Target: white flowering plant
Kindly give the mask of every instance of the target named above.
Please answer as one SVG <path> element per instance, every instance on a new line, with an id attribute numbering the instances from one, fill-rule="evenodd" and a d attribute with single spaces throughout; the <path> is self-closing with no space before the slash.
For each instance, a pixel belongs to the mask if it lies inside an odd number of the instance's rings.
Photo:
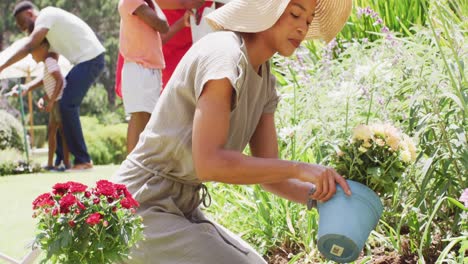
<path id="1" fill-rule="evenodd" d="M 363 184 L 380 194 L 388 193 L 394 190 L 396 184 L 408 168 L 416 159 L 416 148 L 411 138 L 390 124 L 374 124 L 372 125 L 359 125 L 354 129 L 351 137 L 335 146 L 335 151 L 330 157 L 330 165 L 334 167 L 337 172 L 346 178 Z"/>

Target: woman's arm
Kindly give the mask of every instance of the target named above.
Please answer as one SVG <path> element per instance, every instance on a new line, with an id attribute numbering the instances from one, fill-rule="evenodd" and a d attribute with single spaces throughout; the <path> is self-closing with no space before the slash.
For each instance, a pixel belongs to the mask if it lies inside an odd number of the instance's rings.
<path id="1" fill-rule="evenodd" d="M 159 17 L 156 11 L 155 11 L 147 5 L 143 4 L 137 8 L 133 14 L 137 16 L 142 20 L 148 25 L 156 31 L 162 33 L 167 33 L 169 29 L 169 26 L 167 21 Z"/>
<path id="2" fill-rule="evenodd" d="M 278 183 L 293 179 L 312 183 L 318 188 L 312 198 L 319 200 L 329 199 L 334 193 L 335 181 L 340 182 L 345 190 L 349 190 L 343 178 L 332 169 L 317 165 L 280 160 L 275 157 L 250 157 L 238 152 L 224 149 L 228 135 L 230 121 L 231 99 L 234 91 L 228 79 L 220 79 L 207 82 L 198 100 L 194 118 L 192 141 L 192 147 L 194 164 L 197 175 L 202 181 L 214 181 L 233 184 L 267 184 Z M 267 151 L 273 153 L 273 148 Z M 259 153 L 258 146 L 255 153 Z M 261 142 L 259 146 L 265 146 Z M 254 145 L 259 143 L 254 141 Z M 330 183 L 334 185 L 329 187 Z"/>
<path id="3" fill-rule="evenodd" d="M 254 157 L 273 158 L 277 159 L 279 154 L 278 149 L 276 130 L 274 122 L 274 114 L 263 114 L 261 118 L 254 134 L 250 141 L 250 149 Z M 276 183 L 262 184 L 262 187 L 266 190 L 291 201 L 299 203 L 306 204 L 308 199 L 308 194 L 313 185 L 312 183 L 302 181 L 295 179 L 291 179 Z"/>
<path id="4" fill-rule="evenodd" d="M 192 9 L 201 7 L 204 4 L 205 0 L 156 0 L 156 3 L 163 9 Z"/>

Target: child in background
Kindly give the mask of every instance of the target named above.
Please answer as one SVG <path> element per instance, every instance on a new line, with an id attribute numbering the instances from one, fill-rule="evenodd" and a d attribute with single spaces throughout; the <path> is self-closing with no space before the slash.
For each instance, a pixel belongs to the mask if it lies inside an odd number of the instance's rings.
<path id="1" fill-rule="evenodd" d="M 61 99 L 66 82 L 60 71 L 58 64 L 58 54 L 49 51 L 50 45 L 45 39 L 40 45 L 31 52 L 33 59 L 37 62 L 44 62 L 44 74 L 42 79 L 38 78 L 24 85 L 22 92 L 22 96 L 24 96 L 29 92 L 43 86 L 45 93 L 43 97 L 39 99 L 36 105 L 40 109 L 49 113 L 48 134 L 48 162 L 44 169 L 49 170 L 58 170 L 62 171 L 71 167 L 67 145 L 64 139 L 62 124 L 58 101 Z M 57 129 L 61 134 L 63 148 L 64 158 L 63 162 L 65 167 L 53 167 L 53 157 L 57 146 L 56 141 Z M 13 88 L 14 93 L 18 94 L 18 86 Z"/>
<path id="2" fill-rule="evenodd" d="M 162 85 L 162 81 L 161 70 L 165 67 L 165 63 L 162 51 L 162 42 L 160 33 L 165 33 L 169 32 L 169 26 L 162 12 L 156 4 L 151 0 L 120 0 L 118 8 L 121 19 L 120 24 L 119 52 L 125 60 L 122 67 L 121 86 L 124 106 L 126 113 L 130 115 L 127 136 L 127 152 L 130 153 L 136 145 L 140 134 L 145 127 L 158 100 Z"/>

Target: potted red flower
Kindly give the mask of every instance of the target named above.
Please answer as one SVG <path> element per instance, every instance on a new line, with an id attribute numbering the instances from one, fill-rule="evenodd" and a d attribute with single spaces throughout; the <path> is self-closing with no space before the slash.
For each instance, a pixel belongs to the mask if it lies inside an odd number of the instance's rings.
<path id="1" fill-rule="evenodd" d="M 53 186 L 52 192 L 42 194 L 33 201 L 34 218 L 38 219 L 37 227 L 38 231 L 34 244 L 46 252 L 46 257 L 41 262 L 62 263 L 112 263 L 119 262 L 128 258 L 131 247 L 143 237 L 142 233 L 143 227 L 141 217 L 135 214 L 135 210 L 139 205 L 124 185 L 112 183 L 106 180 L 101 180 L 96 183 L 96 188 L 89 188 L 85 185 L 75 182 L 58 183 Z"/>

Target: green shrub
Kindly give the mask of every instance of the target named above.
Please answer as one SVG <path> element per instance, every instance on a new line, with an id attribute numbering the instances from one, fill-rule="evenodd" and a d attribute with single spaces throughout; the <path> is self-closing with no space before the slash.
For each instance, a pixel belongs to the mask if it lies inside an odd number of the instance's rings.
<path id="1" fill-rule="evenodd" d="M 102 84 L 95 84 L 89 89 L 80 106 L 80 114 L 88 116 L 99 116 L 105 113 L 109 112 L 109 105 L 106 90 Z"/>
<path id="2" fill-rule="evenodd" d="M 2 158 L 0 161 L 0 176 L 11 174 L 16 166 L 17 160 L 21 157 L 21 153 L 18 150 L 14 149 L 5 149 L 0 151 L 0 156 L 1 154 Z"/>
<path id="3" fill-rule="evenodd" d="M 119 124 L 125 122 L 125 113 L 121 112 L 120 109 L 122 108 L 118 108 L 114 110 L 116 111 L 110 111 L 98 116 L 99 121 L 101 124 L 108 125 L 112 125 Z"/>
<path id="4" fill-rule="evenodd" d="M 34 138 L 33 139 L 34 141 L 32 145 L 36 148 L 41 148 L 45 145 L 47 137 L 47 126 L 45 125 L 38 125 L 33 127 Z M 28 127 L 28 132 L 30 131 L 30 127 Z"/>
<path id="5" fill-rule="evenodd" d="M 126 142 L 127 124 L 118 124 L 106 126 L 100 124 L 96 117 L 82 117 L 81 120 L 88 151 L 94 164 L 119 164 L 126 158 Z"/>
<path id="6" fill-rule="evenodd" d="M 23 141 L 23 130 L 21 123 L 14 117 L 10 114 L 5 111 L 0 110 L 0 151 L 9 148 L 13 148 L 19 150 L 24 150 Z"/>

